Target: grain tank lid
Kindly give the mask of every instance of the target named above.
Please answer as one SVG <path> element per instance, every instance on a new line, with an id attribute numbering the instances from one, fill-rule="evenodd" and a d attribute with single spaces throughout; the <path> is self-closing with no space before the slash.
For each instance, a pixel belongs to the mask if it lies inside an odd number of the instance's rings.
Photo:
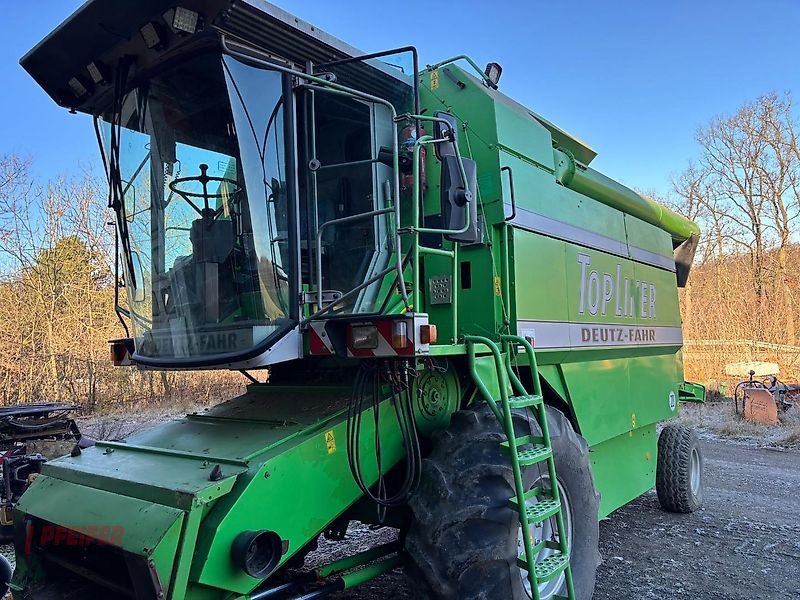
<path id="1" fill-rule="evenodd" d="M 546 119 L 531 111 L 527 112 L 550 132 L 555 146 L 569 150 L 578 161 L 588 166 L 597 154 L 592 148 L 582 141 Z"/>
<path id="2" fill-rule="evenodd" d="M 75 12 L 21 59 L 20 64 L 58 104 L 84 112 L 93 112 L 110 86 L 92 84 L 87 67 L 91 62 L 100 61 L 108 66 L 115 64 L 119 57 L 126 55 L 135 56 L 137 69 L 150 68 L 182 44 L 190 43 L 193 38 L 174 35 L 164 28 L 169 41 L 165 50 L 148 50 L 138 29 L 152 20 L 164 26 L 163 15 L 170 9 L 180 6 L 200 13 L 207 24 L 206 32 L 212 27 L 267 49 L 273 54 L 301 66 L 309 60 L 319 63 L 360 55 L 360 51 L 310 24 L 263 0 L 139 0 L 122 2 L 118 0 L 88 0 Z M 76 99 L 69 82 L 77 76 L 91 92 L 85 97 Z"/>

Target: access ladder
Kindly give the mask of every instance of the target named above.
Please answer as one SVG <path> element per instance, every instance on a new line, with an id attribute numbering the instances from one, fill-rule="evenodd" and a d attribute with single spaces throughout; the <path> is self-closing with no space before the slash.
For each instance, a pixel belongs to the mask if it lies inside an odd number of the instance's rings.
<path id="1" fill-rule="evenodd" d="M 527 571 L 533 600 L 540 600 L 539 586 L 564 573 L 568 596 L 553 596 L 559 598 L 575 599 L 569 556 L 568 542 L 565 531 L 552 448 L 534 348 L 527 339 L 514 335 L 500 335 L 502 350 L 494 341 L 482 336 L 465 336 L 468 352 L 471 375 L 477 387 L 503 428 L 507 441 L 501 443 L 502 448 L 509 454 L 513 473 L 515 496 L 509 499 L 509 506 L 518 513 L 525 553 L 517 558 L 518 565 Z M 494 358 L 500 398 L 495 398 L 477 370 L 476 352 L 479 345 L 487 346 Z M 524 347 L 531 369 L 534 393 L 528 393 L 512 367 L 512 355 L 520 346 Z M 530 409 L 540 429 L 541 435 L 524 435 L 518 438 L 514 429 L 512 410 Z M 541 484 L 525 491 L 522 468 L 546 462 L 550 484 L 549 490 Z M 529 533 L 531 524 L 541 524 L 554 517 L 557 524 L 558 542 L 543 539 L 536 544 Z M 552 552 L 537 563 L 537 556 L 546 549 Z M 515 395 L 508 395 L 511 388 Z M 536 503 L 528 504 L 535 497 Z"/>

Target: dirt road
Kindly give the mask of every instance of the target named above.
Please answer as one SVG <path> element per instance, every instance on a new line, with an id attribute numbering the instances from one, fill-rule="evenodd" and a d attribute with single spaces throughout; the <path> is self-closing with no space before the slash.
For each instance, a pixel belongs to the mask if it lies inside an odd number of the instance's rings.
<path id="1" fill-rule="evenodd" d="M 601 549 L 604 560 L 599 572 L 595 598 L 673 598 L 725 600 L 759 598 L 779 599 L 800 598 L 800 452 L 749 448 L 717 440 L 703 440 L 706 480 L 705 508 L 691 515 L 676 515 L 663 512 L 653 492 L 618 511 L 601 524 Z"/>
<path id="2" fill-rule="evenodd" d="M 706 474 L 705 508 L 691 515 L 674 515 L 662 511 L 654 491 L 616 512 L 600 524 L 602 562 L 594 600 L 641 599 L 744 600 L 753 598 L 800 599 L 800 452 L 750 448 L 715 439 L 704 439 L 703 444 Z M 363 600 L 420 598 L 403 572 L 393 572 L 339 597 Z M 380 534 L 359 529 L 354 532 L 353 546 L 365 545 Z"/>

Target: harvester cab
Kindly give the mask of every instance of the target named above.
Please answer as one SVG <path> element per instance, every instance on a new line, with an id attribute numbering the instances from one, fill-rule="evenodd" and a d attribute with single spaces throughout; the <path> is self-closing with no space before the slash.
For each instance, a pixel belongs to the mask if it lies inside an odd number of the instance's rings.
<path id="1" fill-rule="evenodd" d="M 253 381 L 243 396 L 117 442 L 105 441 L 44 465 L 13 511 L 18 560 L 12 587 L 21 598 L 128 597 L 138 600 L 318 598 L 358 585 L 411 560 L 417 565 L 419 583 L 439 598 L 589 598 L 598 562 L 598 519 L 654 486 L 668 510 L 693 511 L 702 499 L 702 453 L 692 432 L 671 425 L 658 437 L 655 424 L 676 415 L 679 402 L 703 391 L 683 381 L 678 287 L 686 281 L 699 234 L 697 225 L 591 169 L 592 148 L 498 91 L 501 66 L 491 63 L 484 71 L 464 55 L 420 69 L 414 46 L 366 55 L 262 0 L 143 0 L 133 3 L 91 0 L 21 60 L 24 67 L 60 106 L 92 116 L 107 172 L 126 299 L 116 307 L 128 336 L 111 344 L 114 363 L 148 369 L 227 369 L 244 372 Z M 399 528 L 400 540 L 298 574 L 320 535 L 340 540 L 352 520 Z M 269 382 L 260 384 L 248 371 L 269 368 Z"/>
<path id="2" fill-rule="evenodd" d="M 137 363 L 152 366 L 229 366 L 251 368 L 302 357 L 301 320 L 393 313 L 409 308 L 404 286 L 398 303 L 393 297 L 402 276 L 403 249 L 399 231 L 400 157 L 397 114 L 414 109 L 413 74 L 377 61 L 340 61 L 309 68 L 307 77 L 290 64 L 259 55 L 217 31 L 205 32 L 221 46 L 215 50 L 179 52 L 133 89 L 117 89 L 98 121 L 112 184 L 111 204 L 117 211 Z M 117 74 L 132 70 L 134 60 L 120 57 Z"/>

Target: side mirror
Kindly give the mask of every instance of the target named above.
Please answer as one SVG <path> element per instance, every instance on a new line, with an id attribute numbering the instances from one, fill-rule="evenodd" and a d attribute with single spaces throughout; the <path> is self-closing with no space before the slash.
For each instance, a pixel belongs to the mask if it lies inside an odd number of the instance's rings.
<path id="1" fill-rule="evenodd" d="M 441 183 L 441 210 L 444 228 L 452 230 L 461 230 L 468 221 L 469 225 L 465 232 L 459 234 L 445 235 L 448 240 L 464 243 L 475 243 L 480 241 L 477 218 L 477 184 L 476 165 L 475 161 L 468 159 L 462 159 L 464 170 L 466 177 L 466 183 L 462 178 L 458 163 L 458 158 L 454 155 L 445 155 L 442 160 Z"/>

